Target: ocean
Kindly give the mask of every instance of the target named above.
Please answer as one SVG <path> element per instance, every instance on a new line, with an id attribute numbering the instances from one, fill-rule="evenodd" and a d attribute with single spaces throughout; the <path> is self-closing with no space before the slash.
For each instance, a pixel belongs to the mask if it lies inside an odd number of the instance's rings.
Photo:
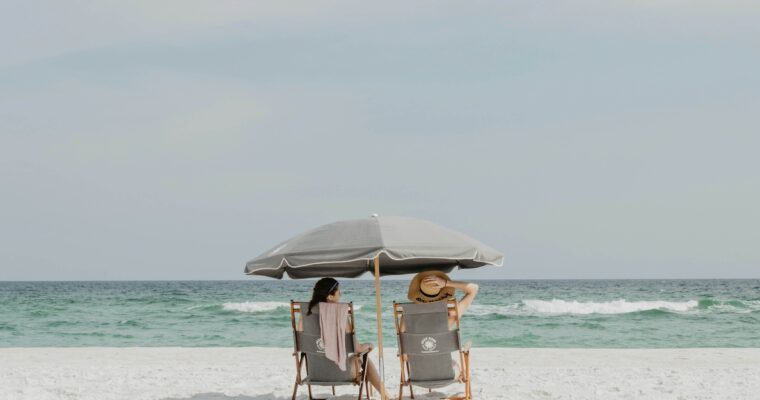
<path id="1" fill-rule="evenodd" d="M 474 304 L 462 320 L 462 337 L 477 347 L 637 348 L 750 347 L 760 347 L 760 280 L 478 280 L 481 290 Z M 194 347 L 239 346 L 292 347 L 289 299 L 308 301 L 314 280 L 242 280 L 235 281 L 0 282 L 0 347 L 171 346 Z M 341 279 L 342 301 L 353 301 L 357 310 L 359 340 L 376 343 L 373 281 Z M 384 315 L 384 344 L 395 347 L 391 305 L 393 300 L 405 301 L 407 281 L 381 280 Z"/>

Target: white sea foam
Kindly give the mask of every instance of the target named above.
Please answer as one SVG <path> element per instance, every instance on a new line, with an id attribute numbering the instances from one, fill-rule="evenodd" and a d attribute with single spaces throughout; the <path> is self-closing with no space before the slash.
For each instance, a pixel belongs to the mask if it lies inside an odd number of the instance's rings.
<path id="1" fill-rule="evenodd" d="M 223 303 L 223 309 L 233 311 L 252 313 L 256 313 L 273 311 L 279 308 L 288 308 L 290 303 L 280 302 L 243 302 L 241 303 Z M 363 307 L 360 305 L 354 305 L 354 310 L 358 311 Z"/>
<path id="2" fill-rule="evenodd" d="M 744 305 L 745 304 L 749 307 L 754 310 L 760 310 L 760 300 L 747 300 L 749 301 L 744 301 Z"/>
<path id="3" fill-rule="evenodd" d="M 550 301 L 538 300 L 523 300 L 524 308 L 526 311 L 543 314 L 621 314 L 651 310 L 662 310 L 678 312 L 686 312 L 697 308 L 699 303 L 695 300 L 691 300 L 683 302 L 657 301 L 627 301 L 623 299 L 606 302 L 589 302 L 569 301 L 554 299 Z"/>
<path id="4" fill-rule="evenodd" d="M 478 304 L 474 304 L 469 307 L 468 313 L 474 315 L 515 315 L 521 313 L 520 308 L 520 304 L 500 305 Z"/>
<path id="5" fill-rule="evenodd" d="M 222 307 L 226 310 L 243 312 L 252 313 L 256 313 L 272 311 L 278 308 L 288 308 L 290 303 L 280 302 L 243 302 L 241 303 L 224 303 Z"/>
<path id="6" fill-rule="evenodd" d="M 708 308 L 712 311 L 722 313 L 737 313 L 741 314 L 752 313 L 760 310 L 760 300 L 750 300 L 742 301 L 738 300 L 734 301 L 723 301 L 717 300 Z"/>

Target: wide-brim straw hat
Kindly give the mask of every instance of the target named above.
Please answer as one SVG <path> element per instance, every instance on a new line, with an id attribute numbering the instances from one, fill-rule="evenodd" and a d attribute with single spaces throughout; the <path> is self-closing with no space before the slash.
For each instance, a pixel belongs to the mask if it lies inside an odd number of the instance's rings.
<path id="1" fill-rule="evenodd" d="M 439 271 L 426 271 L 416 274 L 410 283 L 408 293 L 408 299 L 416 303 L 426 303 L 446 300 L 455 296 L 455 289 L 452 287 L 443 287 L 437 294 L 426 293 L 422 291 L 421 285 L 424 278 L 431 275 L 439 277 L 447 281 L 451 281 L 447 274 Z"/>

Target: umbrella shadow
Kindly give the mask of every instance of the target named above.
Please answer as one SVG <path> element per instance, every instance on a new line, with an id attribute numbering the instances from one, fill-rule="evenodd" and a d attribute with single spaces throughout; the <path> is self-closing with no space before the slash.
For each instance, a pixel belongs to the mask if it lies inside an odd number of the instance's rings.
<path id="1" fill-rule="evenodd" d="M 220 393 L 198 393 L 190 397 L 174 398 L 176 397 L 162 399 L 165 400 L 290 400 L 292 396 L 276 396 L 272 394 L 266 394 L 250 396 L 230 396 Z M 315 393 L 315 397 L 327 400 L 356 400 L 356 395 L 321 396 Z M 308 395 L 299 395 L 298 400 L 308 399 Z"/>
<path id="2" fill-rule="evenodd" d="M 189 397 L 173 397 L 162 399 L 163 400 L 284 400 L 286 397 L 277 397 L 271 394 L 251 396 L 228 396 L 224 394 L 220 393 L 201 393 L 195 394 Z"/>
<path id="3" fill-rule="evenodd" d="M 199 393 L 190 397 L 178 398 L 166 398 L 162 400 L 290 400 L 291 396 L 276 396 L 272 394 L 266 394 L 250 396 L 228 396 L 221 393 Z M 448 397 L 442 392 L 435 392 L 429 393 L 415 394 L 415 399 L 424 400 L 436 400 Z M 356 399 L 356 395 L 341 395 L 337 396 L 327 396 L 326 400 L 352 400 Z M 308 399 L 308 396 L 299 394 L 298 399 Z M 325 397 L 317 395 L 317 398 L 323 398 Z"/>

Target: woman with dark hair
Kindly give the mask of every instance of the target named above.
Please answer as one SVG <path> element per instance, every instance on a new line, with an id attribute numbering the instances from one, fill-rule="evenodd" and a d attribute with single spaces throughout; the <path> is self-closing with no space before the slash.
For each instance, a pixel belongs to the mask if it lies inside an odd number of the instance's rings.
<path id="1" fill-rule="evenodd" d="M 313 307 L 318 307 L 320 303 L 339 303 L 341 295 L 339 282 L 333 278 L 323 278 L 317 281 L 313 289 L 312 297 L 308 305 L 308 309 L 305 315 L 311 315 Z M 383 386 L 378 371 L 371 360 L 367 360 L 367 367 L 366 375 L 368 380 L 381 394 L 381 400 L 389 400 L 387 392 Z M 360 353 L 372 349 L 372 343 L 361 343 L 356 346 L 356 352 Z M 299 331 L 303 330 L 303 322 L 299 319 L 298 328 Z M 345 321 L 347 330 L 353 329 L 350 325 L 349 321 Z M 356 371 L 358 375 L 362 371 Z"/>

